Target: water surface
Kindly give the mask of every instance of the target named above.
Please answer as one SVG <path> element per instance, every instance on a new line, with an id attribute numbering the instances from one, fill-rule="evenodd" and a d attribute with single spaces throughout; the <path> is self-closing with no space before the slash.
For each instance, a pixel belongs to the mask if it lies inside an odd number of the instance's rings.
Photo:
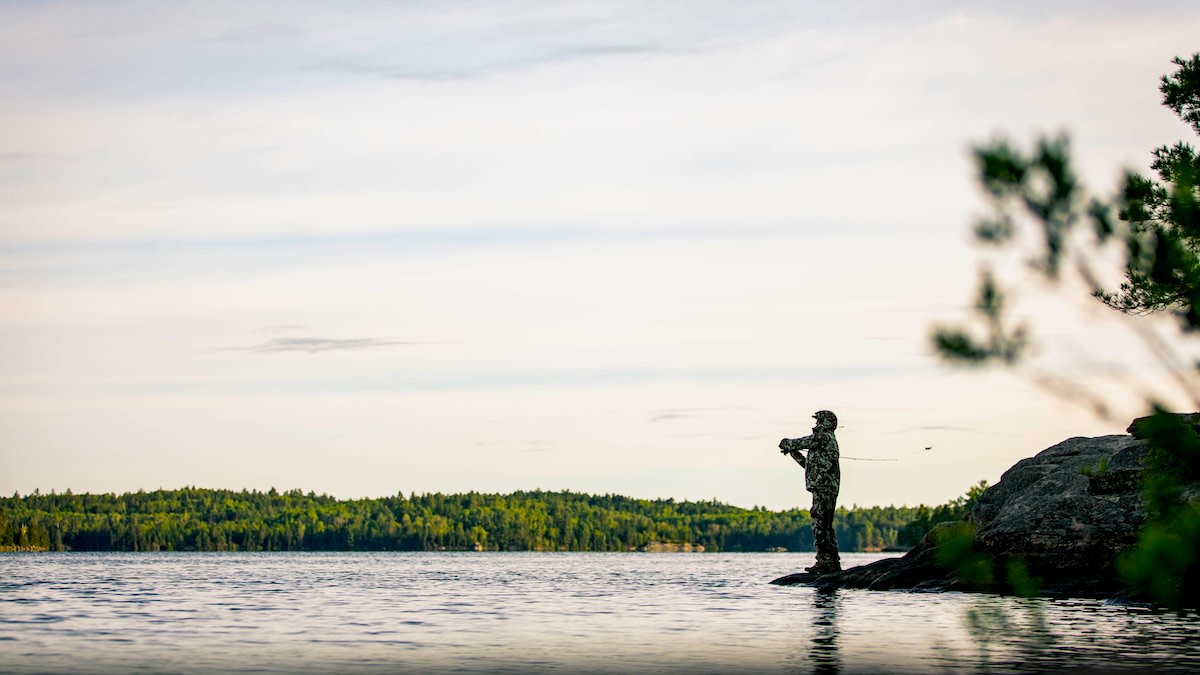
<path id="1" fill-rule="evenodd" d="M 0 554 L 0 673 L 147 673 L 391 673 L 424 672 L 706 673 L 710 672 L 843 673 L 1029 672 L 1070 669 L 1200 673 L 1200 617 L 1193 613 L 1168 613 L 1089 600 L 1028 600 L 980 595 L 853 591 L 820 593 L 806 587 L 775 587 L 767 581 L 813 563 L 812 554 L 373 553 L 175 553 L 85 554 Z M 848 554 L 843 563 L 862 564 L 883 556 Z"/>

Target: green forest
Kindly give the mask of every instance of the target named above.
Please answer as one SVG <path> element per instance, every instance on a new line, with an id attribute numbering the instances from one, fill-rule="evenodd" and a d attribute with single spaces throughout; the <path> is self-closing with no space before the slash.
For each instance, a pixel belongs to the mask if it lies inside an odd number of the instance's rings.
<path id="1" fill-rule="evenodd" d="M 653 549 L 657 543 L 699 545 L 709 552 L 813 551 L 809 511 L 800 509 L 773 511 L 760 507 L 745 509 L 714 501 L 644 500 L 615 495 L 592 495 L 563 491 L 521 491 L 508 494 L 414 494 L 372 499 L 343 500 L 301 491 L 233 491 L 193 488 L 117 494 L 34 493 L 0 498 L 0 550 L 99 551 L 451 551 L 623 551 Z M 864 551 L 911 547 L 937 522 L 961 519 L 987 483 L 980 483 L 963 497 L 938 507 L 839 507 L 834 521 L 841 550 Z"/>

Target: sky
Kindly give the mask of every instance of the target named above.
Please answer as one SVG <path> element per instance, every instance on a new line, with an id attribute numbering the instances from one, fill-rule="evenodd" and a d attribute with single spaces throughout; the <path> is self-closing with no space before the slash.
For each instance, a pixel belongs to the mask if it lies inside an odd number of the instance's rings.
<path id="1" fill-rule="evenodd" d="M 1108 420 L 1035 384 L 1030 372 L 959 370 L 938 362 L 928 346 L 932 326 L 966 319 L 982 254 L 967 233 L 986 206 L 972 178 L 970 146 L 1004 134 L 1024 144 L 1038 133 L 1069 132 L 1082 180 L 1095 194 L 1111 195 L 1124 169 L 1146 170 L 1152 148 L 1187 138 L 1191 131 L 1160 105 L 1157 84 L 1173 58 L 1200 51 L 1200 6 L 1192 2 L 831 3 L 827 2 L 204 2 L 0 2 L 0 492 L 117 492 L 182 487 L 303 489 L 348 498 L 430 492 L 555 489 L 807 509 L 802 471 L 777 451 L 779 438 L 807 435 L 820 408 L 840 416 L 843 505 L 940 504 L 1064 438 L 1120 433 L 1160 384 L 1130 332 L 1107 311 L 1028 284 L 1016 299 L 1038 330 L 1037 371 L 1097 384 L 1123 363 L 1136 371 L 1113 374 L 1114 414 Z"/>

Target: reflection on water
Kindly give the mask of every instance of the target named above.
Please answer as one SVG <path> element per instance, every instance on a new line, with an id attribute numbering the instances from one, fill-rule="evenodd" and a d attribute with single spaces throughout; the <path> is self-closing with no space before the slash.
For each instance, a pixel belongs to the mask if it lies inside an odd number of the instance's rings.
<path id="1" fill-rule="evenodd" d="M 1155 610 L 1142 606 L 1113 605 L 1093 600 L 1069 600 L 1055 601 L 969 594 L 960 613 L 962 623 L 971 639 L 975 668 L 992 672 L 1044 672 L 1063 669 L 1092 672 L 1171 672 L 1184 673 L 1200 671 L 1195 636 L 1200 628 L 1200 617 L 1197 613 Z"/>
<path id="2" fill-rule="evenodd" d="M 1154 612 L 1089 600 L 1055 601 L 960 594 L 925 594 L 846 591 L 819 593 L 810 588 L 770 586 L 768 580 L 814 563 L 811 554 L 518 554 L 498 553 L 200 554 L 0 554 L 0 673 L 289 673 L 526 672 L 617 673 L 1017 673 L 1063 669 L 1127 669 L 1184 673 L 1200 671 L 1200 641 L 1190 639 L 1200 627 L 1196 614 Z M 844 564 L 864 564 L 881 556 L 844 555 Z"/>
<path id="3" fill-rule="evenodd" d="M 810 658 L 813 668 L 812 672 L 816 675 L 836 675 L 839 671 L 839 661 L 837 640 L 838 632 L 838 595 L 836 590 L 816 590 L 812 593 L 814 610 L 813 633 L 811 641 Z"/>
<path id="4" fill-rule="evenodd" d="M 1043 602 L 993 596 L 980 595 L 973 599 L 971 605 L 964 611 L 964 622 L 978 649 L 978 662 L 986 668 L 993 669 L 1006 665 L 1018 667 L 1028 664 L 1036 664 L 1041 656 L 1052 652 L 1056 647 L 1057 640 L 1047 625 Z"/>

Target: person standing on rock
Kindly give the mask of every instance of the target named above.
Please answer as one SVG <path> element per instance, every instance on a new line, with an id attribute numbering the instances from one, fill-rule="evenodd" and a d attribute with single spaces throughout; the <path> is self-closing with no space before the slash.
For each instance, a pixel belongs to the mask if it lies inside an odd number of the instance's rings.
<path id="1" fill-rule="evenodd" d="M 812 416 L 817 420 L 811 435 L 796 439 L 782 439 L 779 444 L 782 453 L 791 456 L 805 471 L 805 487 L 812 495 L 811 515 L 813 538 L 816 551 L 816 565 L 805 569 L 809 573 L 822 574 L 841 570 L 836 535 L 833 526 L 833 519 L 840 483 L 839 447 L 835 435 L 838 422 L 835 413 L 823 409 Z M 807 457 L 800 452 L 809 449 Z"/>

